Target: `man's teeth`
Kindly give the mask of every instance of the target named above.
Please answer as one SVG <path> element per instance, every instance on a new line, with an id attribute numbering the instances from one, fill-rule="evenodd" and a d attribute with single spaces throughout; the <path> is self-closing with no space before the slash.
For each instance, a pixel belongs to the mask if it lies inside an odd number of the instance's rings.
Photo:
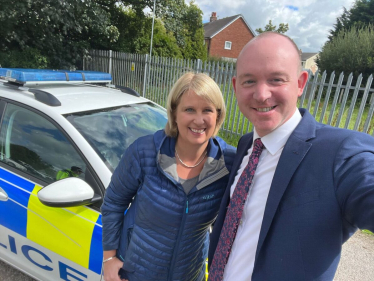
<path id="1" fill-rule="evenodd" d="M 204 132 L 206 130 L 204 129 L 199 130 L 195 129 L 192 129 L 191 127 L 191 131 L 193 131 L 195 133 L 200 133 L 200 134 Z"/>
<path id="2" fill-rule="evenodd" d="M 273 109 L 275 107 L 268 107 L 266 108 L 257 108 L 257 111 L 263 112 L 267 112 Z"/>

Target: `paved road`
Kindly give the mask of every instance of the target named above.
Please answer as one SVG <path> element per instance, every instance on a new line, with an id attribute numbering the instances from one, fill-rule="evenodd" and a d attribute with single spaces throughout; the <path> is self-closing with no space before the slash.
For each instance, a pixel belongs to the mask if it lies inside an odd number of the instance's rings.
<path id="1" fill-rule="evenodd" d="M 374 236 L 361 233 L 362 232 L 358 232 L 343 246 L 342 257 L 334 281 L 367 281 L 374 280 Z M 35 280 L 0 261 L 0 281 L 33 281 Z"/>
<path id="2" fill-rule="evenodd" d="M 333 281 L 370 281 L 374 280 L 374 235 L 365 234 L 359 231 L 346 242 L 343 246 L 342 253 L 342 257 L 339 265 L 338 270 Z"/>

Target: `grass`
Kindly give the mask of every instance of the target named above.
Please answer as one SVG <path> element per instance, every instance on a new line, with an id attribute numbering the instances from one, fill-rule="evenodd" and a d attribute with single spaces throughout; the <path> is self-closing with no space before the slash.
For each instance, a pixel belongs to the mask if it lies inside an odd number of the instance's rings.
<path id="1" fill-rule="evenodd" d="M 237 135 L 228 135 L 224 132 L 221 130 L 218 135 L 220 137 L 224 140 L 225 140 L 225 142 L 235 147 L 237 147 L 238 143 L 239 140 L 241 136 Z"/>
<path id="2" fill-rule="evenodd" d="M 351 106 L 351 101 L 347 101 L 343 110 L 342 114 L 340 112 L 341 110 L 342 104 L 337 103 L 333 111 L 332 110 L 332 101 L 330 100 L 326 108 L 323 118 L 321 118 L 322 113 L 324 105 L 323 99 L 318 105 L 317 111 L 315 110 L 316 106 L 316 100 L 313 100 L 308 111 L 312 114 L 316 113 L 315 117 L 317 121 L 325 124 L 329 124 L 336 127 L 345 128 L 353 130 L 355 126 L 356 120 L 358 119 L 359 111 L 361 104 L 361 100 L 357 100 L 354 106 L 351 116 L 349 116 L 349 110 Z M 369 111 L 368 101 L 367 101 L 357 128 L 358 131 L 363 131 L 367 117 L 368 117 Z M 367 134 L 373 134 L 374 125 L 372 121 L 367 128 Z M 299 100 L 299 107 L 307 108 L 307 100 L 301 105 Z M 339 119 L 339 115 L 341 115 L 340 120 Z"/>
<path id="3" fill-rule="evenodd" d="M 372 231 L 366 230 L 362 230 L 363 233 L 371 235 L 374 235 L 374 233 L 370 232 Z"/>

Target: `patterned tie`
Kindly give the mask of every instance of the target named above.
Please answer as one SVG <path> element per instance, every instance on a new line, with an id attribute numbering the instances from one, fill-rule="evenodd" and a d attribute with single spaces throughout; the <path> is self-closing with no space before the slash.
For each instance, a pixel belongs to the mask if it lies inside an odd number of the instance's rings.
<path id="1" fill-rule="evenodd" d="M 240 219 L 241 219 L 246 198 L 254 176 L 259 160 L 261 154 L 264 146 L 259 137 L 254 142 L 254 147 L 252 153 L 249 158 L 248 163 L 241 175 L 237 183 L 231 199 L 229 205 L 220 236 L 209 273 L 208 281 L 222 281 L 224 270 L 230 254 L 231 250 L 237 231 Z"/>

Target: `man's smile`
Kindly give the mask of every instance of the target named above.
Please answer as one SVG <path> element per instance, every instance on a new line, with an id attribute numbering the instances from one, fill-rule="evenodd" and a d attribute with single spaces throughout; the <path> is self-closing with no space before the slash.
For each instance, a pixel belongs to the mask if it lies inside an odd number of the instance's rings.
<path id="1" fill-rule="evenodd" d="M 253 108 L 257 111 L 262 112 L 268 112 L 276 107 L 277 106 L 273 106 L 273 107 L 257 108 Z"/>

